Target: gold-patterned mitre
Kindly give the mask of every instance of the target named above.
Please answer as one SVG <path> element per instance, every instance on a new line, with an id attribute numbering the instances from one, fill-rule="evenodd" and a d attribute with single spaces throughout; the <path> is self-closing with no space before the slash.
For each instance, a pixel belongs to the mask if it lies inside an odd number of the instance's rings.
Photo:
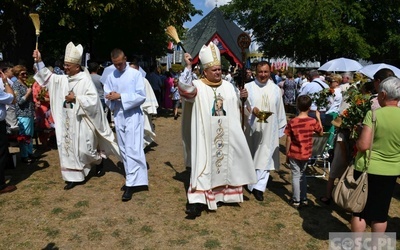
<path id="1" fill-rule="evenodd" d="M 82 45 L 78 44 L 76 47 L 72 42 L 69 42 L 66 47 L 64 61 L 67 62 L 80 65 L 83 53 L 83 49 Z"/>
<path id="2" fill-rule="evenodd" d="M 204 45 L 202 47 L 199 53 L 199 58 L 201 62 L 204 69 L 206 69 L 213 66 L 220 66 L 221 64 L 220 56 L 220 52 L 217 46 L 212 42 L 210 42 L 208 46 Z"/>

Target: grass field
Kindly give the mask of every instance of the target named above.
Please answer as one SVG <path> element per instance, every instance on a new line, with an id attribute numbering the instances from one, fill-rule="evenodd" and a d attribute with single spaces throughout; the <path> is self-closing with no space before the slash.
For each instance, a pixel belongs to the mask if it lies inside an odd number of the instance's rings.
<path id="1" fill-rule="evenodd" d="M 149 166 L 149 191 L 134 194 L 133 199 L 128 202 L 121 202 L 122 193 L 119 188 L 125 183 L 121 164 L 110 158 L 105 163 L 106 174 L 101 177 L 90 175 L 86 183 L 67 191 L 63 190 L 64 182 L 61 177 L 57 150 L 43 152 L 41 160 L 29 166 L 20 162 L 15 170 L 10 170 L 6 173 L 12 176 L 11 182 L 18 186 L 16 192 L 0 195 L 1 220 L 0 225 L 0 249 L 192 249 L 329 249 L 329 232 L 349 232 L 349 224 L 350 214 L 333 205 L 327 206 L 320 203 L 317 199 L 325 193 L 326 178 L 308 178 L 309 206 L 298 210 L 291 207 L 288 203 L 291 193 L 291 179 L 290 170 L 283 166 L 280 171 L 273 172 L 263 202 L 256 201 L 253 196 L 245 191 L 245 201 L 240 204 L 221 206 L 214 212 L 204 211 L 201 216 L 193 220 L 185 219 L 185 209 L 186 199 L 185 188 L 190 174 L 183 164 L 183 152 L 180 137 L 180 117 L 177 121 L 170 117 L 160 117 L 155 120 L 157 139 L 157 144 L 150 148 L 145 155 Z M 400 184 L 396 187 L 389 214 L 388 231 L 397 233 L 397 248 L 400 249 Z M 309 170 L 321 173 L 320 167 Z"/>

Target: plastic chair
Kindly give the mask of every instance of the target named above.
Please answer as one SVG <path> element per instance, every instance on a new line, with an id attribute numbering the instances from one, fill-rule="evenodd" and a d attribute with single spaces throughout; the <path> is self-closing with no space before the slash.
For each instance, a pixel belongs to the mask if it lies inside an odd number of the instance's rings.
<path id="1" fill-rule="evenodd" d="M 312 155 L 309 159 L 311 163 L 309 166 L 315 167 L 322 163 L 323 167 L 323 174 L 321 175 L 309 175 L 306 177 L 312 177 L 325 178 L 328 169 L 329 172 L 330 170 L 330 165 L 327 144 L 330 134 L 329 132 L 323 132 L 325 133 L 321 136 L 317 134 L 313 134 L 313 142 Z"/>

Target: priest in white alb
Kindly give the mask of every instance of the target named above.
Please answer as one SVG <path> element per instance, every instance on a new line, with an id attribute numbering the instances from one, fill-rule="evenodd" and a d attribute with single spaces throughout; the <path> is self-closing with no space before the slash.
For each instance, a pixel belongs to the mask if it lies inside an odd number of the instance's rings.
<path id="1" fill-rule="evenodd" d="M 208 46 L 203 46 L 199 53 L 199 58 L 204 69 L 203 73 L 205 77 L 198 80 L 193 80 L 191 54 L 185 53 L 184 57 L 186 66 L 179 79 L 179 89 L 183 102 L 183 115 L 182 119 L 183 139 L 186 165 L 191 168 L 190 184 L 187 195 L 188 201 L 186 213 L 191 217 L 200 216 L 202 211 L 206 207 L 211 210 L 216 210 L 218 205 L 224 203 L 234 203 L 243 202 L 243 191 L 242 186 L 256 182 L 255 168 L 241 127 L 240 108 L 241 104 L 240 97 L 248 97 L 245 89 L 240 90 L 221 78 L 221 68 L 220 51 L 211 41 Z"/>
<path id="2" fill-rule="evenodd" d="M 133 58 L 131 62 L 127 62 L 127 66 L 129 66 L 137 70 L 141 73 L 143 77 L 143 81 L 145 88 L 145 96 L 146 94 L 145 102 L 141 106 L 143 112 L 144 120 L 144 133 L 143 148 L 145 148 L 155 141 L 156 136 L 155 131 L 155 127 L 153 121 L 153 117 L 157 115 L 157 110 L 159 106 L 157 99 L 151 86 L 147 79 L 145 78 L 146 72 L 140 67 L 137 59 Z M 109 65 L 111 66 L 106 67 L 102 75 L 100 80 L 104 85 L 109 75 L 113 73 L 116 68 L 114 65 Z"/>
<path id="3" fill-rule="evenodd" d="M 124 192 L 122 196 L 122 201 L 128 201 L 132 199 L 133 193 L 148 190 L 148 176 L 146 160 L 143 148 L 144 128 L 144 118 L 141 106 L 146 100 L 145 88 L 142 74 L 137 70 L 127 66 L 126 57 L 123 51 L 116 48 L 111 51 L 111 59 L 115 68 L 113 72 L 107 76 L 104 85 L 105 98 L 107 106 L 113 111 L 115 127 L 118 143 L 123 161 L 126 176 L 125 185 L 121 188 Z"/>
<path id="4" fill-rule="evenodd" d="M 56 75 L 46 68 L 42 61 L 40 52 L 36 50 L 32 53 L 39 70 L 34 77 L 37 82 L 42 86 L 46 86 L 49 92 L 50 98 L 50 105 L 55 123 L 55 129 L 62 176 L 66 183 L 65 190 L 70 189 L 83 182 L 88 174 L 92 165 L 98 165 L 97 174 L 101 174 L 102 168 L 102 158 L 111 154 L 115 155 L 119 157 L 119 150 L 115 138 L 106 118 L 95 86 L 91 79 L 89 72 L 80 66 L 83 50 L 81 45 L 75 46 L 71 41 L 66 47 L 64 62 L 64 70 L 67 75 Z"/>
<path id="5" fill-rule="evenodd" d="M 260 201 L 264 199 L 263 194 L 265 191 L 271 170 L 278 170 L 280 165 L 279 156 L 279 139 L 282 135 L 287 123 L 281 91 L 279 87 L 273 82 L 270 76 L 270 67 L 268 63 L 264 61 L 258 63 L 256 67 L 256 77 L 254 81 L 245 84 L 248 94 L 246 109 L 249 113 L 248 122 L 245 132 L 253 158 L 257 176 L 257 183 L 253 185 L 248 185 L 248 189 L 252 192 L 255 198 Z M 273 112 L 264 122 L 260 115 L 260 111 Z"/>

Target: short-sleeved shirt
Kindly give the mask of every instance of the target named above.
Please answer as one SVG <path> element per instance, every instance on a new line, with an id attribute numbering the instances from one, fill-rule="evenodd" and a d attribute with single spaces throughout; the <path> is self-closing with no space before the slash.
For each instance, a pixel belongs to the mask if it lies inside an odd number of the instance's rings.
<path id="1" fill-rule="evenodd" d="M 103 85 L 100 80 L 101 78 L 101 76 L 97 74 L 92 74 L 90 75 L 92 80 L 96 87 L 97 93 L 98 91 L 99 98 L 104 100 L 104 92 Z"/>
<path id="2" fill-rule="evenodd" d="M 320 133 L 322 129 L 316 119 L 309 117 L 302 118 L 296 117 L 289 121 L 285 129 L 285 134 L 291 138 L 291 142 L 289 150 L 287 156 L 294 159 L 301 160 L 307 160 L 311 157 L 313 144 L 312 137 L 314 132 Z"/>
<path id="3" fill-rule="evenodd" d="M 400 175 L 400 131 L 399 127 L 400 121 L 400 108 L 396 107 L 383 107 L 374 111 L 376 115 L 376 121 L 375 134 L 373 140 L 373 145 L 371 155 L 370 164 L 367 172 L 375 175 L 394 176 Z M 358 152 L 355 163 L 355 169 L 359 171 L 363 171 L 368 153 L 369 149 L 364 152 Z M 363 124 L 368 127 L 372 128 L 372 112 L 368 111 L 364 119 Z"/>
<path id="4" fill-rule="evenodd" d="M 170 91 L 172 95 L 172 100 L 180 100 L 180 96 L 179 92 L 178 87 L 171 87 Z"/>
<path id="5" fill-rule="evenodd" d="M 0 121 L 1 121 L 5 120 L 6 116 L 6 104 L 11 104 L 14 98 L 14 96 L 12 94 L 5 92 L 2 90 L 0 90 Z"/>
<path id="6" fill-rule="evenodd" d="M 319 78 L 316 78 L 309 83 L 305 85 L 301 89 L 299 95 L 299 96 L 304 95 L 308 95 L 312 98 L 312 94 L 316 93 L 326 88 L 329 88 L 329 86 Z M 317 110 L 317 107 L 314 101 L 311 106 L 311 110 L 313 111 Z M 325 107 L 320 107 L 319 110 L 322 111 L 326 111 Z"/>

